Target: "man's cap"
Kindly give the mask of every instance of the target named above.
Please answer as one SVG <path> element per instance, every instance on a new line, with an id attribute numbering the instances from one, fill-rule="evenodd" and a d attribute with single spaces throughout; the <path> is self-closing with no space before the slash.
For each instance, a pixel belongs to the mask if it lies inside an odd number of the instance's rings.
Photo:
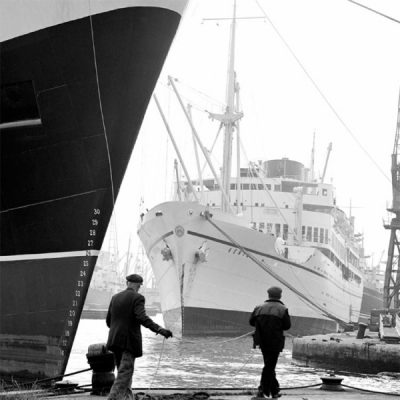
<path id="1" fill-rule="evenodd" d="M 267 291 L 270 298 L 273 298 L 280 299 L 282 294 L 282 289 L 279 287 L 278 287 L 272 286 L 274 287 L 270 287 Z"/>
<path id="2" fill-rule="evenodd" d="M 139 283 L 143 283 L 143 279 L 140 275 L 136 274 L 131 274 L 126 277 L 126 279 L 128 282 Z"/>

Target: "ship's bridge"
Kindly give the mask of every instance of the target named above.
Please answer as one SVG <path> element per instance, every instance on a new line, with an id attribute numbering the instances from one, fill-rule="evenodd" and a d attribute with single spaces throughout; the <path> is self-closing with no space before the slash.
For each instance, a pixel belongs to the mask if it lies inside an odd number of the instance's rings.
<path id="1" fill-rule="evenodd" d="M 290 208 L 294 207 L 296 194 L 301 194 L 303 198 L 303 209 L 310 211 L 330 213 L 332 208 L 335 207 L 335 198 L 334 189 L 332 185 L 311 180 L 309 170 L 299 162 L 284 158 L 280 160 L 261 161 L 249 168 L 240 168 L 240 180 L 233 176 L 230 181 L 230 190 L 228 194 L 232 206 L 238 206 L 238 198 L 239 200 L 239 206 L 252 207 L 275 207 Z M 220 187 L 215 179 L 206 179 L 202 181 L 207 192 L 205 195 L 206 202 L 213 207 L 220 207 L 221 199 Z"/>

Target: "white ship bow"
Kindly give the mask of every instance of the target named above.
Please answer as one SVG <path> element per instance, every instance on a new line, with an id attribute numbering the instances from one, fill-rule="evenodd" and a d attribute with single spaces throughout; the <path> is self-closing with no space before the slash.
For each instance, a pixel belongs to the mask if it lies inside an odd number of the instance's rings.
<path id="1" fill-rule="evenodd" d="M 361 282 L 348 281 L 347 285 L 343 284 L 342 272 L 321 258 L 321 253 L 312 247 L 301 251 L 294 246 L 288 246 L 287 258 L 277 252 L 277 241 L 275 237 L 248 228 L 243 218 L 211 210 L 213 225 L 204 217 L 207 207 L 191 202 L 168 202 L 159 205 L 148 212 L 144 217 L 138 233 L 144 245 L 154 271 L 160 290 L 162 309 L 167 325 L 184 335 L 231 335 L 249 332 L 248 318 L 254 306 L 266 300 L 268 287 L 274 285 L 283 286 L 283 301 L 288 305 L 293 321 L 292 334 L 298 334 L 336 330 L 338 321 L 358 320 L 363 288 Z M 260 263 L 254 262 L 253 257 Z"/>

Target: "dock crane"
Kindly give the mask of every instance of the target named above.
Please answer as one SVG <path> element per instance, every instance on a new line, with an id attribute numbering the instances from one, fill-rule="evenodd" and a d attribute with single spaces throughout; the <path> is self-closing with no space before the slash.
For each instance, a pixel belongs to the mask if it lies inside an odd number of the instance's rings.
<path id="1" fill-rule="evenodd" d="M 398 232 L 400 229 L 400 164 L 399 155 L 400 117 L 400 91 L 399 93 L 398 112 L 395 139 L 391 162 L 391 171 L 393 200 L 392 207 L 387 210 L 396 215 L 389 223 L 383 226 L 391 232 L 390 236 L 384 282 L 383 304 L 386 309 L 393 308 L 400 308 L 400 250 L 400 245 Z"/>

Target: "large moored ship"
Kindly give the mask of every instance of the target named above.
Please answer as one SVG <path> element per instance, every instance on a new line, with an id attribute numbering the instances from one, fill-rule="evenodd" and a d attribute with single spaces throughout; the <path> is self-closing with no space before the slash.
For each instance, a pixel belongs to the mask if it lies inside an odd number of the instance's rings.
<path id="1" fill-rule="evenodd" d="M 203 179 L 199 170 L 199 180 L 188 179 L 183 183 L 177 182 L 177 193 L 183 196 L 179 188 L 185 186 L 186 200 L 161 203 L 142 216 L 138 232 L 152 266 L 160 293 L 162 311 L 167 325 L 175 332 L 184 335 L 240 335 L 249 332 L 248 318 L 255 305 L 265 300 L 267 287 L 274 285 L 281 286 L 292 317 L 292 335 L 331 332 L 359 320 L 369 310 L 361 308 L 364 289 L 363 267 L 365 262 L 361 237 L 354 229 L 354 218 L 345 214 L 336 204 L 334 186 L 324 182 L 325 171 L 321 179 L 315 179 L 312 168 L 306 168 L 298 161 L 283 159 L 254 162 L 247 168 L 240 168 L 235 177 L 231 172 L 233 135 L 239 132 L 239 122 L 244 114 L 238 109 L 239 87 L 234 70 L 234 56 L 236 15 L 234 10 L 231 26 L 230 49 L 225 109 L 222 114 L 209 114 L 212 118 L 219 121 L 224 130 L 224 144 L 221 174 L 217 174 L 190 118 L 186 113 L 198 146 L 203 152 L 213 174 L 212 179 Z M 171 85 L 179 97 L 174 81 L 170 79 Z M 239 155 L 240 141 L 235 135 Z"/>
<path id="2" fill-rule="evenodd" d="M 0 3 L 1 110 L 0 114 L 1 148 L 0 339 L 0 374 L 2 379 L 18 381 L 33 381 L 60 376 L 65 370 L 94 268 L 127 165 L 129 160 L 150 98 L 186 5 L 186 0 L 119 0 L 107 1 L 95 0 L 19 1 L 7 0 Z"/>
<path id="3" fill-rule="evenodd" d="M 363 273 L 361 268 L 363 251 L 359 238 L 354 231 L 354 221 L 335 205 L 335 195 L 332 185 L 308 180 L 304 175 L 305 169 L 301 163 L 287 159 L 267 161 L 250 169 L 242 169 L 240 205 L 232 201 L 231 206 L 241 208 L 241 216 L 220 211 L 221 193 L 214 179 L 205 180 L 204 205 L 194 201 L 168 202 L 156 206 L 145 215 L 139 230 L 139 235 L 146 249 L 158 283 L 164 317 L 168 325 L 183 334 L 243 334 L 249 330 L 248 317 L 253 307 L 266 297 L 266 289 L 273 284 L 284 288 L 285 303 L 290 307 L 293 323 L 291 334 L 307 334 L 334 331 L 341 325 L 359 321 L 363 291 Z M 230 184 L 232 198 L 236 189 L 236 179 L 232 179 Z"/>

